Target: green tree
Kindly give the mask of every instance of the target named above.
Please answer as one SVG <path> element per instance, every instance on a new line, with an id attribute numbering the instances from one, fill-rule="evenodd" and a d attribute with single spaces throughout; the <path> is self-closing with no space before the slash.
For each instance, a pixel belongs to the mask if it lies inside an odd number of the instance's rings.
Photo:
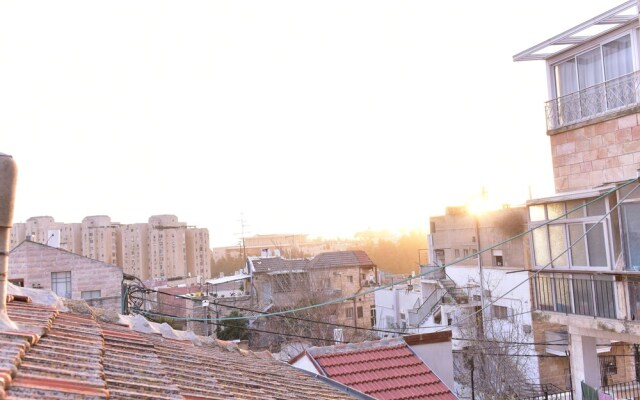
<path id="1" fill-rule="evenodd" d="M 244 319 L 235 319 L 221 322 L 225 326 L 217 325 L 217 338 L 223 340 L 245 340 L 249 338 L 249 332 L 247 329 L 248 324 L 248 320 Z M 228 315 L 232 318 L 237 317 L 242 317 L 243 315 L 237 311 L 233 311 Z"/>

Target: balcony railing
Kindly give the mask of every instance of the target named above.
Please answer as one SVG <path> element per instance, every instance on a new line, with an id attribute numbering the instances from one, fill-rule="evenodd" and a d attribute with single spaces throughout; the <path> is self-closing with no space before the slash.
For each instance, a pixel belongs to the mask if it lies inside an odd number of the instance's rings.
<path id="1" fill-rule="evenodd" d="M 444 270 L 441 266 L 427 265 L 420 265 L 420 272 L 422 279 L 429 280 L 436 280 L 445 278 L 445 274 Z"/>
<path id="2" fill-rule="evenodd" d="M 640 103 L 640 70 L 620 77 L 552 100 L 546 103 L 547 130 L 552 130 L 631 107 Z"/>
<path id="3" fill-rule="evenodd" d="M 615 283 L 611 277 L 594 275 L 590 275 L 586 278 L 580 277 L 570 274 L 555 273 L 551 274 L 541 274 L 533 277 L 535 295 L 534 300 L 536 309 L 540 310 L 613 319 L 617 318 Z"/>

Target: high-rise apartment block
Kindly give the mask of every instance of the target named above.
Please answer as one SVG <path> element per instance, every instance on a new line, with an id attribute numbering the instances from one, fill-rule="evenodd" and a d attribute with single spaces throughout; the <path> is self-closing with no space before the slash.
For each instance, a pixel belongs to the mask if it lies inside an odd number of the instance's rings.
<path id="1" fill-rule="evenodd" d="M 10 244 L 12 249 L 26 239 L 35 242 L 63 249 L 86 257 L 122 267 L 124 272 L 144 280 L 151 279 L 168 279 L 180 277 L 199 276 L 204 280 L 210 278 L 210 267 L 211 251 L 209 245 L 208 229 L 190 227 L 173 215 L 158 215 L 150 217 L 148 223 L 124 224 L 111 221 L 110 216 L 87 216 L 81 223 L 68 224 L 57 222 L 51 216 L 31 217 L 24 223 L 15 223 L 11 229 Z"/>

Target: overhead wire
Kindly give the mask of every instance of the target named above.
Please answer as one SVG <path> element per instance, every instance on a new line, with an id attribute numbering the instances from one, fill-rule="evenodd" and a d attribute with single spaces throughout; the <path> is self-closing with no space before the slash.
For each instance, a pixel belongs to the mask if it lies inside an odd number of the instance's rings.
<path id="1" fill-rule="evenodd" d="M 570 243 L 570 245 L 557 256 L 552 259 L 540 269 L 529 271 L 530 275 L 525 279 L 510 289 L 494 300 L 490 301 L 487 305 L 483 305 L 480 309 L 464 317 L 462 321 L 458 321 L 459 324 L 485 311 L 489 307 L 506 296 L 508 294 L 525 283 L 531 280 L 534 276 L 538 276 L 541 272 L 553 264 L 558 259 L 572 249 L 575 244 L 579 243 L 582 239 L 586 237 L 588 233 L 604 220 L 627 198 L 636 190 L 640 187 L 640 183 L 621 199 L 595 223 L 589 228 L 574 242 Z M 616 191 L 621 189 L 637 181 L 637 179 L 633 179 L 620 186 L 615 187 L 609 191 L 596 198 L 591 201 L 564 214 L 554 220 L 561 219 L 579 209 L 602 199 Z M 548 224 L 541 224 L 532 229 L 537 229 Z"/>
<path id="2" fill-rule="evenodd" d="M 215 323 L 234 320 L 251 319 L 274 316 L 305 320 L 309 322 L 354 329 L 396 334 L 401 332 L 369 328 L 305 319 L 287 315 L 297 312 L 342 302 L 364 296 L 364 295 L 388 288 L 415 278 L 423 277 L 466 260 L 477 257 L 487 251 L 516 239 L 535 230 L 561 219 L 572 213 L 597 201 L 637 181 L 635 178 L 619 185 L 588 202 L 568 211 L 564 214 L 535 226 L 509 238 L 445 265 L 433 269 L 424 273 L 385 285 L 344 297 L 313 305 L 275 312 L 268 313 L 247 309 L 247 311 L 261 313 L 258 315 L 216 318 L 199 318 L 170 316 L 177 320 L 185 320 Z M 565 254 L 577 243 L 585 237 L 591 230 L 605 219 L 630 195 L 639 187 L 637 186 L 620 200 L 599 220 L 565 250 L 540 269 L 526 272 L 533 273 L 529 277 L 505 292 L 499 297 L 455 324 L 444 326 L 440 325 L 432 326 L 432 328 L 441 328 L 438 332 L 454 326 L 460 326 L 465 321 L 483 311 L 503 298 L 509 293 L 539 274 L 559 258 Z M 529 310 L 518 314 L 526 314 L 535 310 Z M 227 308 L 232 306 L 216 303 Z M 410 329 L 430 328 L 423 326 Z M 266 332 L 276 334 L 282 334 L 277 332 Z M 175 294 L 163 293 L 169 295 L 176 296 Z M 488 322 L 496 319 L 487 319 Z M 527 346 L 535 343 L 526 343 Z M 320 340 L 327 340 L 320 338 L 314 338 Z M 464 340 L 460 338 L 456 340 Z"/>

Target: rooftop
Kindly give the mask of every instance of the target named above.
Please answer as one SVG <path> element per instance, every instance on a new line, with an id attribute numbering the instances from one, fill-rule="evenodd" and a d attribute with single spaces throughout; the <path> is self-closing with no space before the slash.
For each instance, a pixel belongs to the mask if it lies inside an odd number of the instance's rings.
<path id="1" fill-rule="evenodd" d="M 8 315 L 21 329 L 17 331 L 0 331 L 0 398 L 13 400 L 41 398 L 54 399 L 150 399 L 154 400 L 195 399 L 345 399 L 352 397 L 326 382 L 273 359 L 269 353 L 258 353 L 240 350 L 233 344 L 172 330 L 169 326 L 150 323 L 138 316 L 127 321 L 116 314 L 116 320 L 102 317 L 89 308 L 68 311 L 59 304 L 50 306 L 32 302 L 30 297 L 8 295 Z"/>
<path id="2" fill-rule="evenodd" d="M 416 399 L 436 399 L 440 400 L 457 399 L 450 390 L 410 348 L 402 339 L 386 339 L 377 341 L 322 347 L 312 347 L 291 361 L 294 362 L 302 356 L 306 355 L 314 360 L 327 377 L 358 390 L 378 399 L 393 400 Z"/>
<path id="3" fill-rule="evenodd" d="M 250 257 L 250 260 L 256 272 L 285 271 L 293 270 L 300 271 L 307 269 L 332 268 L 367 266 L 373 267 L 375 264 L 364 251 L 357 250 L 355 251 L 346 251 L 326 252 L 309 259 L 287 259 L 280 257 Z"/>

